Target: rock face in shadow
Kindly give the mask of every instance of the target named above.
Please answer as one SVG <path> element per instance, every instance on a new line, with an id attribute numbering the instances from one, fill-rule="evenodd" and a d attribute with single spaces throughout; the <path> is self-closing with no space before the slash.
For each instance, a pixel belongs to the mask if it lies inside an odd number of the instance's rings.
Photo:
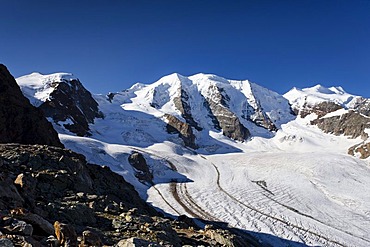
<path id="1" fill-rule="evenodd" d="M 28 99 L 24 97 L 14 78 L 5 66 L 0 64 L 0 143 L 11 143 L 34 144 L 42 144 L 63 147 L 58 137 L 57 132 L 53 129 L 52 124 L 47 121 L 42 111 L 31 105 Z"/>
<path id="2" fill-rule="evenodd" d="M 55 82 L 55 88 L 50 95 L 50 99 L 43 103 L 39 107 L 47 117 L 51 117 L 56 123 L 59 122 L 69 121 L 71 123 L 64 123 L 63 126 L 70 131 L 80 136 L 84 136 L 89 135 L 89 123 L 94 123 L 94 118 L 102 118 L 103 114 L 99 111 L 97 102 L 93 98 L 90 92 L 86 90 L 78 79 L 74 79 L 69 81 L 65 80 L 59 82 Z"/>

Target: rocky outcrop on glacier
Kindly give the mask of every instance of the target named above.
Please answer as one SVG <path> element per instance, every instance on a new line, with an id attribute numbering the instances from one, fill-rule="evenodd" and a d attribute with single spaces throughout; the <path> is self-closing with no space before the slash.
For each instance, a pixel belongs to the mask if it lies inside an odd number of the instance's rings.
<path id="1" fill-rule="evenodd" d="M 167 129 L 168 133 L 175 133 L 179 135 L 179 136 L 183 141 L 185 146 L 187 146 L 194 149 L 198 147 L 197 146 L 195 142 L 196 139 L 192 129 L 190 125 L 186 123 L 181 121 L 177 118 L 174 116 L 169 114 L 165 114 L 165 118 L 167 122 Z"/>
<path id="2" fill-rule="evenodd" d="M 145 182 L 150 184 L 154 183 L 152 182 L 153 176 L 147 163 L 142 153 L 137 152 L 133 152 L 128 158 L 129 163 L 134 167 L 135 171 L 135 176 L 140 180 L 138 181 Z"/>
<path id="3" fill-rule="evenodd" d="M 0 143 L 6 143 L 43 144 L 61 147 L 63 146 L 59 140 L 57 133 L 46 119 L 42 111 L 31 105 L 29 101 L 24 97 L 14 78 L 4 65 L 0 65 Z"/>
<path id="4" fill-rule="evenodd" d="M 353 155 L 358 155 L 361 159 L 365 159 L 369 157 L 370 157 L 370 142 L 364 143 L 364 142 L 353 146 L 349 148 L 348 152 L 349 154 L 355 156 Z"/>
<path id="5" fill-rule="evenodd" d="M 344 135 L 353 138 L 361 137 L 364 141 L 369 137 L 365 130 L 370 128 L 369 118 L 362 115 L 357 112 L 350 110 L 348 112 L 338 116 L 319 118 L 315 120 L 311 121 L 311 123 L 316 125 L 326 133 L 337 135 Z"/>
<path id="6" fill-rule="evenodd" d="M 250 137 L 250 133 L 248 129 L 242 124 L 237 116 L 233 112 L 229 110 L 227 102 L 230 100 L 229 96 L 220 88 L 216 87 L 214 84 L 208 87 L 209 93 L 213 97 L 207 97 L 205 98 L 207 102 L 208 106 L 206 107 L 211 111 L 211 116 L 215 118 L 217 125 L 214 125 L 214 128 L 218 129 L 219 128 L 221 129 L 224 135 L 234 140 L 243 141 Z"/>

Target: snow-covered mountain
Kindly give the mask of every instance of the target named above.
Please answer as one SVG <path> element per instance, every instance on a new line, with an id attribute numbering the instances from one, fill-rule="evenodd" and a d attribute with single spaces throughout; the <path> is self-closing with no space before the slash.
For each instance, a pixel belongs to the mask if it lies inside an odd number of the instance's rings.
<path id="1" fill-rule="evenodd" d="M 311 88 L 301 89 L 294 88 L 284 95 L 290 102 L 294 111 L 303 118 L 311 114 L 315 115 L 310 123 L 317 126 L 326 133 L 330 133 L 336 135 L 344 135 L 353 138 L 361 137 L 361 141 L 350 147 L 348 152 L 353 155 L 357 154 L 361 156 L 361 158 L 368 158 L 370 154 L 368 138 L 369 138 L 368 130 L 370 127 L 370 100 L 362 97 L 349 94 L 340 87 L 336 87 L 326 88 L 320 85 L 317 85 Z"/>
<path id="2" fill-rule="evenodd" d="M 168 75 L 149 85 L 138 83 L 125 91 L 98 95 L 91 95 L 76 78 L 68 74 L 41 75 L 36 73 L 16 79 L 25 95 L 38 107 L 49 106 L 46 112 L 65 146 L 86 156 L 89 162 L 106 165 L 132 183 L 143 198 L 159 210 L 174 216 L 184 214 L 209 221 L 226 222 L 231 227 L 246 230 L 264 245 L 281 246 L 370 246 L 370 240 L 370 198 L 367 192 L 370 182 L 370 169 L 368 155 L 368 140 L 370 100 L 346 93 L 341 87 L 326 88 L 320 85 L 305 89 L 294 88 L 283 96 L 246 80 L 229 80 L 215 75 L 199 74 L 187 77 L 177 74 Z M 79 124 L 85 118 L 85 132 L 73 132 L 69 124 Z M 135 165 L 131 160 L 137 153 L 141 153 L 146 161 Z M 74 114 L 65 114 L 72 105 L 76 105 Z M 66 95 L 66 99 L 54 95 Z"/>
<path id="3" fill-rule="evenodd" d="M 91 93 L 85 89 L 76 77 L 69 73 L 58 73 L 47 75 L 43 75 L 39 73 L 33 73 L 16 79 L 23 93 L 30 101 L 33 105 L 40 108 L 50 120 L 56 124 L 75 134 L 82 136 L 89 134 L 89 124 L 94 122 L 94 118 L 101 118 L 102 116 L 98 109 L 98 105 L 92 97 Z"/>

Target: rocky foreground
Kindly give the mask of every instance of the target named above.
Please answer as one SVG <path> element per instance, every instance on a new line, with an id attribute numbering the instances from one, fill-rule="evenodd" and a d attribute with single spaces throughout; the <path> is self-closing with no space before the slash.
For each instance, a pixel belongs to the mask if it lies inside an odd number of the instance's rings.
<path id="1" fill-rule="evenodd" d="M 195 225 L 193 220 L 184 216 L 176 220 L 170 219 L 162 216 L 142 200 L 131 185 L 108 168 L 86 163 L 84 156 L 65 149 L 43 145 L 0 144 L 0 246 L 152 246 L 182 246 L 186 245 L 195 246 L 249 246 L 248 241 L 224 229 L 215 229 L 211 224 L 202 229 Z"/>

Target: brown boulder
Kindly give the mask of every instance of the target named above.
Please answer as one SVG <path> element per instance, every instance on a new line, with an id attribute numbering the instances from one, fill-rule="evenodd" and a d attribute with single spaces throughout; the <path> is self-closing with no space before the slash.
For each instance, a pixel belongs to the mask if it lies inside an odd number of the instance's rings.
<path id="1" fill-rule="evenodd" d="M 77 247 L 77 235 L 74 229 L 71 225 L 58 222 L 57 220 L 54 224 L 55 234 L 61 246 L 68 247 Z"/>

